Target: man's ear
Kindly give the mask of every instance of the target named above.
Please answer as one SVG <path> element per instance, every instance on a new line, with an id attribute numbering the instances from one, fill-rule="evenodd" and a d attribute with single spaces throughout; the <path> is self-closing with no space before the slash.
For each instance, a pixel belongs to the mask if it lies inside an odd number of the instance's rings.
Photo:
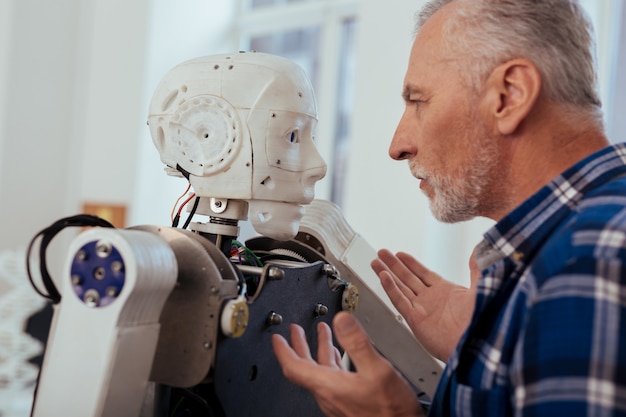
<path id="1" fill-rule="evenodd" d="M 514 133 L 533 108 L 540 93 L 541 87 L 541 76 L 537 68 L 531 61 L 524 59 L 513 59 L 498 66 L 493 70 L 486 83 L 487 90 L 486 94 L 488 109 L 494 121 L 494 126 L 501 135 L 508 135 Z"/>

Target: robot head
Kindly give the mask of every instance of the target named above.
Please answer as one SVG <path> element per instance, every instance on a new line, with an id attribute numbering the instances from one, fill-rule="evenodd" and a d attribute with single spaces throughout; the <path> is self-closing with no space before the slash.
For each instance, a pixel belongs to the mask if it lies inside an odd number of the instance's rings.
<path id="1" fill-rule="evenodd" d="M 325 175 L 326 166 L 313 142 L 313 131 L 317 121 L 316 104 L 311 84 L 301 67 L 287 59 L 270 54 L 252 52 L 206 56 L 183 62 L 168 72 L 157 88 L 150 105 L 148 121 L 152 139 L 169 174 L 187 176 L 197 196 L 248 201 L 250 222 L 258 233 L 280 240 L 291 239 L 297 232 L 300 220 L 304 212 L 303 205 L 310 203 L 314 197 L 314 184 Z"/>

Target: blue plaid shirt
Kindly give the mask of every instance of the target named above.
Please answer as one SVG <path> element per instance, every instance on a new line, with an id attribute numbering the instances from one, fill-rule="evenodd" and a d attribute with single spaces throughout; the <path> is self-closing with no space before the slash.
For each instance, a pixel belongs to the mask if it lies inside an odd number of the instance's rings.
<path id="1" fill-rule="evenodd" d="M 562 174 L 517 208 L 486 233 L 479 247 L 478 261 L 484 273 L 478 284 L 476 307 L 469 327 L 449 360 L 431 407 L 429 416 L 536 416 L 540 417 L 587 416 L 626 416 L 626 144 L 619 144 L 605 149 L 583 160 Z"/>

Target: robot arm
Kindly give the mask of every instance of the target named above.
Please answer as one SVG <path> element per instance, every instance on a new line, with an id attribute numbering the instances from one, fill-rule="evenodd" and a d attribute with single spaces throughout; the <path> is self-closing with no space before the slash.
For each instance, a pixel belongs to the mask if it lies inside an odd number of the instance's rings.
<path id="1" fill-rule="evenodd" d="M 307 208 L 298 234 L 295 239 L 311 246 L 323 254 L 337 269 L 339 274 L 346 280 L 358 287 L 359 307 L 354 313 L 366 330 L 374 346 L 416 387 L 422 390 L 428 399 L 432 399 L 443 369 L 442 364 L 431 356 L 421 345 L 386 295 L 378 278 L 369 265 L 372 260 L 376 258 L 376 251 L 370 244 L 352 229 L 337 206 L 331 202 L 323 200 L 314 200 Z"/>

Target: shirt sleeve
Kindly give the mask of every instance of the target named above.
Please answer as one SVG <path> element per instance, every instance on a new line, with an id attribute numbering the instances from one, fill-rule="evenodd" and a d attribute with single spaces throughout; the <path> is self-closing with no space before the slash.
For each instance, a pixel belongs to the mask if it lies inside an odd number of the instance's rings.
<path id="1" fill-rule="evenodd" d="M 558 267 L 558 272 L 551 270 L 548 278 L 535 280 L 538 286 L 533 299 L 528 300 L 530 307 L 526 325 L 515 352 L 511 374 L 515 386 L 513 399 L 516 415 L 541 417 L 574 416 L 626 416 L 626 269 L 621 257 L 599 257 L 591 255 L 584 257 L 571 258 Z M 534 274 L 543 273 L 540 267 L 533 270 Z M 552 263 L 550 270 L 556 266 Z"/>

